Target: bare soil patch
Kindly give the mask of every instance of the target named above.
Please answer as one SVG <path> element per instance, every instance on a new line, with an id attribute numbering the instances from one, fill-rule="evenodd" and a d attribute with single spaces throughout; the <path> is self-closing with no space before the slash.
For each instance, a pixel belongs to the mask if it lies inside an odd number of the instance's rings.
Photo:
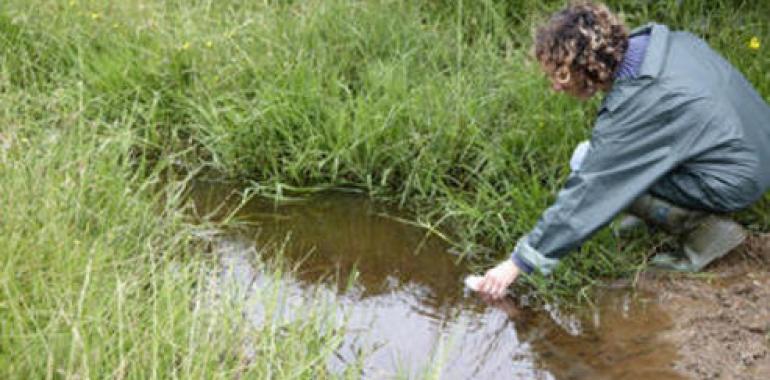
<path id="1" fill-rule="evenodd" d="M 695 276 L 645 273 L 638 283 L 640 290 L 654 292 L 660 305 L 671 316 L 672 326 L 662 337 L 676 345 L 680 356 L 675 365 L 677 370 L 694 379 L 770 379 L 770 234 L 754 235 L 743 245 L 718 262 L 709 267 L 706 273 Z"/>

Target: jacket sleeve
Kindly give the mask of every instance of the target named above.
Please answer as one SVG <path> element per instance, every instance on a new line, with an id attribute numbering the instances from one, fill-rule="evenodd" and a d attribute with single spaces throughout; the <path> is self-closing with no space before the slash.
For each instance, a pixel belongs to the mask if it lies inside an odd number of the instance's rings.
<path id="1" fill-rule="evenodd" d="M 661 119 L 622 123 L 601 129 L 613 131 L 611 133 L 597 132 L 599 128 L 595 128 L 587 155 L 580 169 L 572 173 L 552 206 L 543 213 L 533 230 L 519 240 L 512 254 L 512 259 L 520 269 L 528 273 L 536 269 L 546 275 L 550 273 L 564 255 L 577 248 L 595 232 L 610 222 L 614 216 L 623 210 L 678 164 L 676 141 L 681 141 L 670 128 L 661 125 Z M 600 115 L 596 125 L 614 123 Z"/>

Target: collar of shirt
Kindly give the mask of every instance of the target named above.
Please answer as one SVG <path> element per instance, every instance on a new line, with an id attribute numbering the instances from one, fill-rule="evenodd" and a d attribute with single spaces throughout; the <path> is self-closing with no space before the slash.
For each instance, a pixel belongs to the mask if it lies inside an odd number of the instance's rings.
<path id="1" fill-rule="evenodd" d="M 622 79 L 632 79 L 637 77 L 650 39 L 649 34 L 641 34 L 628 38 L 628 47 L 625 53 L 622 61 L 615 75 L 615 80 Z"/>

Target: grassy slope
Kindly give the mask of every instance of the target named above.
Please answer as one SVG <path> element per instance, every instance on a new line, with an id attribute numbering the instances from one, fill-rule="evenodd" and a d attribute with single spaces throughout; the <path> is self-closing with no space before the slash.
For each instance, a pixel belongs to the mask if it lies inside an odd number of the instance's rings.
<path id="1" fill-rule="evenodd" d="M 465 253 L 495 252 L 475 255 L 481 261 L 500 259 L 535 221 L 563 183 L 572 146 L 587 137 L 597 102 L 582 104 L 552 93 L 527 54 L 532 23 L 562 2 L 516 1 L 208 1 L 94 1 L 11 0 L 0 3 L 0 195 L 0 247 L 3 263 L 0 281 L 0 355 L 9 374 L 69 376 L 87 371 L 94 377 L 120 370 L 139 378 L 149 374 L 224 374 L 238 366 L 204 359 L 218 351 L 216 346 L 202 352 L 187 327 L 208 317 L 191 313 L 189 286 L 201 275 L 194 260 L 183 264 L 181 279 L 168 271 L 167 261 L 190 253 L 189 228 L 179 218 L 173 198 L 159 197 L 150 189 L 158 171 L 181 165 L 190 170 L 207 165 L 234 177 L 249 178 L 263 194 L 278 195 L 293 189 L 353 186 L 414 209 L 420 223 L 451 232 L 452 239 Z M 634 26 L 652 19 L 700 34 L 738 66 L 766 98 L 770 98 L 769 7 L 767 1 L 642 1 L 610 2 Z M 600 276 L 619 276 L 636 268 L 650 243 L 616 241 L 604 232 L 562 266 L 552 282 L 534 281 L 549 294 L 573 294 Z M 762 230 L 770 224 L 766 201 L 740 217 Z M 745 47 L 751 36 L 759 36 L 764 46 L 756 52 Z M 321 351 L 296 356 L 301 362 Z"/>

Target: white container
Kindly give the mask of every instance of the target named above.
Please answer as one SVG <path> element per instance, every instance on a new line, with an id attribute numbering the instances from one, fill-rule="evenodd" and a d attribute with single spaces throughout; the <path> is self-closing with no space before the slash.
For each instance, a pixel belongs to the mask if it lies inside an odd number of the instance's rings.
<path id="1" fill-rule="evenodd" d="M 474 291 L 478 291 L 479 287 L 480 284 L 484 277 L 483 276 L 475 275 L 470 275 L 465 278 L 464 282 L 466 287 Z"/>

